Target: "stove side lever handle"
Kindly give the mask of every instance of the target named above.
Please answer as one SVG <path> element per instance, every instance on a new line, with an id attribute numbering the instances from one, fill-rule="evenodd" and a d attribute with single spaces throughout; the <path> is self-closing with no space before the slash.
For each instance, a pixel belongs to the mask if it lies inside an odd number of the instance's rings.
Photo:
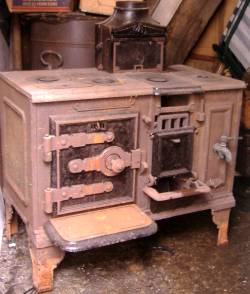
<path id="1" fill-rule="evenodd" d="M 213 151 L 218 155 L 220 159 L 224 160 L 228 163 L 232 161 L 232 154 L 228 147 L 228 137 L 226 136 L 221 136 L 220 139 L 220 141 L 213 146 Z"/>

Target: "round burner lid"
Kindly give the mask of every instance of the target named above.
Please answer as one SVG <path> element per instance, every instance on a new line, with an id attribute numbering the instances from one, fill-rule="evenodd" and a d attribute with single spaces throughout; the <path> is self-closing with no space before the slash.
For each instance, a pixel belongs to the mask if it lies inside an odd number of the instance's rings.
<path id="1" fill-rule="evenodd" d="M 41 76 L 37 78 L 37 81 L 45 83 L 55 82 L 60 80 L 59 78 L 55 76 L 50 76 L 51 75 L 47 76 Z"/>
<path id="2" fill-rule="evenodd" d="M 151 77 L 148 77 L 147 80 L 153 82 L 167 82 L 167 79 L 165 77 L 161 76 L 155 76 Z"/>
<path id="3" fill-rule="evenodd" d="M 95 78 L 97 79 L 93 79 L 92 81 L 97 84 L 112 84 L 117 82 L 117 80 L 110 78 Z"/>

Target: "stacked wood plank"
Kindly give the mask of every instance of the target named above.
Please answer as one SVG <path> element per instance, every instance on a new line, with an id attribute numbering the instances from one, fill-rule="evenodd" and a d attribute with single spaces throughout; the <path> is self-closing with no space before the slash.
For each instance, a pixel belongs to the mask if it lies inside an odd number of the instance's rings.
<path id="1" fill-rule="evenodd" d="M 189 54 L 192 49 L 199 39 L 202 33 L 206 27 L 209 21 L 223 0 L 215 0 L 211 1 L 207 0 L 183 0 L 177 11 L 171 21 L 168 27 L 169 34 L 168 35 L 168 39 L 166 47 L 166 64 L 169 65 L 183 63 Z"/>
<path id="2" fill-rule="evenodd" d="M 213 44 L 219 44 L 222 36 L 237 4 L 238 0 L 224 0 L 214 15 L 209 22 L 208 25 L 202 34 L 199 40 L 191 52 L 191 53 L 186 62 L 186 64 L 200 69 L 207 70 L 213 72 L 217 72 L 220 67 L 220 62 L 215 51 L 213 49 Z"/>

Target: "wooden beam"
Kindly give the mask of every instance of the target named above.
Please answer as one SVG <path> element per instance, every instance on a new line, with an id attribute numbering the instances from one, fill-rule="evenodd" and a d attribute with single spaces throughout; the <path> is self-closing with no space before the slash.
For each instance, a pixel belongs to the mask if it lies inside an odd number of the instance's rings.
<path id="1" fill-rule="evenodd" d="M 157 5 L 159 4 L 160 0 L 145 0 L 143 1 L 147 2 L 148 5 L 150 9 L 150 10 L 151 15 L 154 11 Z"/>
<path id="2" fill-rule="evenodd" d="M 22 47 L 21 41 L 22 43 L 21 36 L 21 30 L 20 19 L 18 14 L 14 14 L 12 15 L 11 30 L 11 51 L 12 69 L 15 70 L 22 70 L 22 54 L 21 45 Z"/>
<path id="3" fill-rule="evenodd" d="M 192 49 L 198 40 L 201 34 L 206 27 L 209 21 L 223 0 L 183 0 L 177 11 L 175 15 L 172 19 L 168 27 L 168 32 L 166 48 L 166 55 L 165 62 L 167 66 L 174 64 L 182 64 L 185 60 Z"/>

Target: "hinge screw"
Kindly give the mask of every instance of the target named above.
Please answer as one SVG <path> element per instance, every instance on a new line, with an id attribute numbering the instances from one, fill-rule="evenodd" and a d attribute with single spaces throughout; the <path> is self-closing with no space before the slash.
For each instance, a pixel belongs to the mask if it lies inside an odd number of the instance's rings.
<path id="1" fill-rule="evenodd" d="M 66 197 L 67 195 L 67 194 L 64 190 L 62 193 L 62 197 Z"/>
<path id="2" fill-rule="evenodd" d="M 111 142 L 111 140 L 112 142 L 114 138 L 114 134 L 112 132 L 108 132 L 107 135 L 107 140 Z"/>
<path id="3" fill-rule="evenodd" d="M 61 145 L 65 146 L 67 142 L 65 139 L 62 139 L 61 141 Z"/>
<path id="4" fill-rule="evenodd" d="M 105 188 L 106 192 L 111 192 L 113 189 L 113 184 L 111 183 L 106 183 Z"/>

